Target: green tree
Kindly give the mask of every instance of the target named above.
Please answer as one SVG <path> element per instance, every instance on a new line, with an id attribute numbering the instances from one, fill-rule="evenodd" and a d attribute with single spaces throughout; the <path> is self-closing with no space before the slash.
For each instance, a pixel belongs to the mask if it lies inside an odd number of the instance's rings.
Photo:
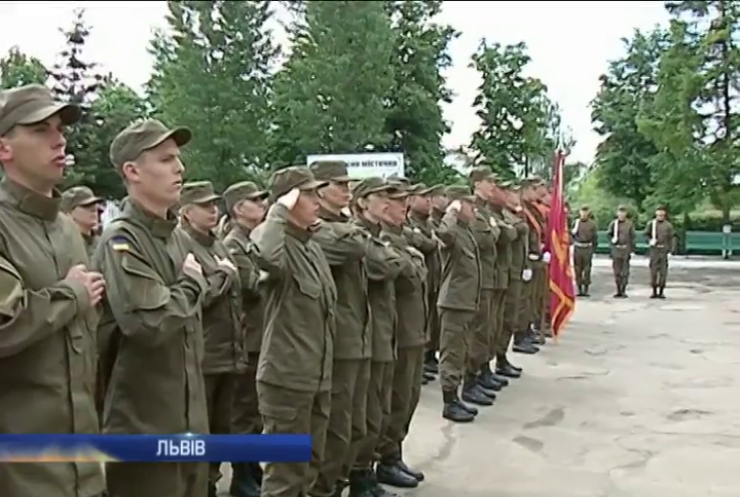
<path id="1" fill-rule="evenodd" d="M 44 65 L 37 59 L 21 52 L 18 47 L 12 47 L 6 55 L 0 61 L 0 88 L 12 88 L 29 84 L 45 84 L 48 78 L 48 72 Z"/>
<path id="2" fill-rule="evenodd" d="M 470 148 L 474 151 L 477 163 L 488 165 L 503 176 L 514 177 L 517 170 L 528 169 L 530 160 L 552 156 L 554 146 L 552 137 L 546 138 L 556 116 L 553 105 L 547 97 L 547 88 L 539 79 L 525 76 L 524 69 L 531 61 L 524 42 L 512 45 L 490 44 L 484 41 L 473 56 L 471 66 L 478 71 L 482 79 L 474 103 L 476 114 L 481 119 L 481 128 L 473 134 Z"/>
<path id="3" fill-rule="evenodd" d="M 293 47 L 291 56 L 275 80 L 275 123 L 273 137 L 273 155 L 278 161 L 278 166 L 305 160 L 306 155 L 317 153 L 352 153 L 370 149 L 387 149 L 390 139 L 386 125 L 391 103 L 390 97 L 394 83 L 393 64 L 394 34 L 389 15 L 382 1 L 306 1 L 304 7 L 304 14 L 291 27 Z"/>
<path id="4" fill-rule="evenodd" d="M 601 76 L 601 85 L 599 93 L 592 103 L 592 118 L 596 131 L 603 139 L 598 147 L 596 157 L 596 176 L 601 186 L 614 196 L 628 198 L 640 209 L 656 188 L 657 178 L 653 177 L 651 166 L 655 161 L 659 151 L 654 142 L 637 128 L 642 109 L 653 99 L 658 86 L 659 64 L 667 46 L 667 37 L 664 31 L 656 29 L 647 33 L 636 30 L 631 39 L 624 39 L 625 55 L 620 59 L 610 62 L 608 72 Z"/>
<path id="5" fill-rule="evenodd" d="M 72 165 L 67 170 L 65 182 L 67 186 L 80 183 L 96 186 L 95 180 L 98 171 L 108 169 L 107 153 L 104 160 L 92 152 L 96 141 L 96 119 L 91 112 L 91 107 L 105 78 L 97 71 L 97 64 L 85 61 L 84 54 L 90 31 L 84 19 L 84 9 L 75 10 L 72 26 L 66 30 L 61 30 L 67 43 L 60 54 L 60 61 L 50 71 L 52 90 L 60 100 L 78 105 L 83 109 L 82 119 L 68 130 L 67 139 L 67 149 Z"/>
<path id="6" fill-rule="evenodd" d="M 212 180 L 218 189 L 237 181 L 252 177 L 266 167 L 268 154 L 267 146 L 270 123 L 271 72 L 278 52 L 265 26 L 273 15 L 270 1 L 168 1 L 168 14 L 169 33 L 158 32 L 152 42 L 151 51 L 155 59 L 153 75 L 148 85 L 148 92 L 155 115 L 170 125 L 185 125 L 193 131 L 193 141 L 184 151 L 187 178 Z"/>
<path id="7" fill-rule="evenodd" d="M 740 171 L 738 137 L 737 81 L 740 77 L 740 51 L 736 41 L 740 32 L 740 8 L 737 3 L 723 0 L 666 2 L 666 7 L 672 15 L 671 28 L 671 46 L 662 58 L 659 75 L 659 87 L 654 99 L 645 109 L 641 129 L 662 152 L 654 164 L 655 172 L 660 178 L 660 200 L 666 201 L 676 210 L 686 211 L 696 205 L 707 194 L 727 222 L 736 197 L 733 180 Z"/>
<path id="8" fill-rule="evenodd" d="M 386 128 L 391 138 L 388 149 L 403 151 L 406 157 L 406 177 L 432 184 L 449 181 L 457 176 L 457 172 L 443 164 L 444 153 L 441 143 L 442 136 L 450 130 L 444 119 L 441 104 L 451 102 L 452 96 L 440 71 L 450 67 L 452 61 L 448 51 L 448 44 L 459 35 L 451 26 L 431 22 L 441 12 L 442 0 L 414 0 L 410 1 L 386 1 L 386 8 L 391 17 L 395 38 L 395 46 L 393 59 L 395 84 L 390 96 L 391 108 L 386 123 Z"/>

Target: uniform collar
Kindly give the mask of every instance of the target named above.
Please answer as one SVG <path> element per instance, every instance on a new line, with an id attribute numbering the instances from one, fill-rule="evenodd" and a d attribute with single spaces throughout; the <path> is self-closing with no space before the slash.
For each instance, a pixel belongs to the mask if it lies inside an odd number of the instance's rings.
<path id="1" fill-rule="evenodd" d="M 320 206 L 319 213 L 319 217 L 323 220 L 331 222 L 346 222 L 350 219 L 342 213 L 336 214 L 322 206 Z"/>
<path id="2" fill-rule="evenodd" d="M 195 241 L 199 244 L 205 247 L 211 247 L 215 242 L 216 238 L 214 234 L 210 232 L 206 234 L 199 231 L 188 225 L 184 225 L 183 228 L 188 235 Z"/>
<path id="3" fill-rule="evenodd" d="M 402 234 L 403 230 L 403 225 L 399 226 L 395 226 L 385 222 L 381 222 L 382 229 L 390 233 L 398 234 Z"/>
<path id="4" fill-rule="evenodd" d="M 148 229 L 155 238 L 168 239 L 177 225 L 177 218 L 173 212 L 168 210 L 167 215 L 167 219 L 163 219 L 150 213 L 137 204 L 134 200 L 129 198 L 124 209 L 124 214 L 140 223 Z"/>
<path id="5" fill-rule="evenodd" d="M 304 229 L 294 224 L 287 220 L 285 230 L 286 234 L 296 239 L 305 245 L 309 241 L 312 236 L 312 231 L 309 229 Z"/>
<path id="6" fill-rule="evenodd" d="M 53 221 L 58 217 L 61 196 L 57 189 L 53 190 L 52 197 L 47 197 L 18 184 L 5 177 L 0 184 L 0 189 L 5 197 L 20 211 L 40 219 L 48 221 Z"/>
<path id="7" fill-rule="evenodd" d="M 375 237 L 379 236 L 381 229 L 381 224 L 374 223 L 365 218 L 358 218 L 357 222 L 362 226 L 369 231 L 371 235 Z"/>

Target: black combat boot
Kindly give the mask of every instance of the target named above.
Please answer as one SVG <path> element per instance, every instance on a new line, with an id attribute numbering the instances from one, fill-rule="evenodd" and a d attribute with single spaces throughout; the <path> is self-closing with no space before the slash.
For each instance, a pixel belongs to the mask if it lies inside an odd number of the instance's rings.
<path id="1" fill-rule="evenodd" d="M 475 419 L 475 414 L 471 413 L 463 403 L 458 399 L 457 392 L 453 391 L 443 391 L 443 397 L 444 405 L 442 414 L 444 418 L 454 422 L 462 423 L 471 422 Z"/>
<path id="2" fill-rule="evenodd" d="M 428 350 L 425 354 L 424 371 L 430 373 L 434 374 L 438 374 L 438 361 L 436 357 L 436 351 L 432 350 Z"/>
<path id="3" fill-rule="evenodd" d="M 462 394 L 462 400 L 469 403 L 480 406 L 488 406 L 493 405 L 493 401 L 480 387 L 475 376 L 471 375 L 467 375 L 463 383 Z"/>
<path id="4" fill-rule="evenodd" d="M 229 490 L 230 495 L 234 497 L 259 497 L 261 493 L 261 489 L 262 469 L 259 463 L 232 463 L 232 478 Z"/>
<path id="5" fill-rule="evenodd" d="M 653 285 L 652 288 L 652 293 L 649 298 L 652 299 L 657 299 L 658 297 L 658 287 Z"/>
<path id="6" fill-rule="evenodd" d="M 512 351 L 517 353 L 528 354 L 535 354 L 539 352 L 539 348 L 534 345 L 527 337 L 526 332 L 515 333 L 513 340 Z"/>
<path id="7" fill-rule="evenodd" d="M 486 363 L 482 368 L 481 372 L 492 380 L 497 383 L 503 388 L 509 385 L 509 381 L 505 377 L 495 374 L 491 369 L 490 363 Z M 498 359 L 495 360 L 498 362 Z"/>
<path id="8" fill-rule="evenodd" d="M 401 470 L 415 478 L 417 481 L 422 482 L 426 479 L 424 473 L 411 467 L 407 465 L 403 459 L 403 455 L 401 453 L 401 458 L 395 463 Z"/>
<path id="9" fill-rule="evenodd" d="M 582 285 L 578 285 L 578 294 L 577 292 L 576 296 L 579 297 L 585 296 L 584 290 Z"/>
<path id="10" fill-rule="evenodd" d="M 376 487 L 384 491 L 384 490 L 378 483 L 372 470 L 354 470 L 350 472 L 349 487 L 349 497 L 377 497 L 375 491 Z M 386 497 L 395 496 L 389 492 L 386 492 Z"/>
<path id="11" fill-rule="evenodd" d="M 344 478 L 340 478 L 342 479 L 338 480 L 335 487 L 335 491 L 333 497 L 342 497 L 342 494 L 345 488 L 349 487 L 349 480 L 348 480 Z"/>
<path id="12" fill-rule="evenodd" d="M 589 285 L 584 285 L 583 290 L 583 294 L 582 296 L 586 297 L 590 297 L 589 289 Z"/>
<path id="13" fill-rule="evenodd" d="M 505 354 L 500 354 L 502 355 L 497 356 L 496 363 L 496 374 L 503 377 L 508 378 L 519 378 L 522 372 L 521 368 L 517 368 L 511 364 Z"/>
<path id="14" fill-rule="evenodd" d="M 395 462 L 379 462 L 376 466 L 375 470 L 377 481 L 384 484 L 400 488 L 414 488 L 418 486 L 419 481 L 411 475 L 405 471 Z"/>
<path id="15" fill-rule="evenodd" d="M 426 371 L 424 371 L 423 374 L 423 378 L 424 378 L 429 382 L 431 382 L 435 380 L 436 379 L 436 375 L 433 373 Z"/>
<path id="16" fill-rule="evenodd" d="M 421 383 L 422 385 L 426 385 L 430 382 L 429 381 L 422 373 L 422 378 Z"/>
<path id="17" fill-rule="evenodd" d="M 658 293 L 657 298 L 661 299 L 665 299 L 666 298 L 664 294 L 665 286 L 660 286 L 658 290 Z"/>
<path id="18" fill-rule="evenodd" d="M 490 368 L 490 364 L 486 363 L 481 369 L 479 375 L 477 376 L 477 380 L 480 386 L 488 390 L 496 391 L 500 391 L 505 385 L 496 377 L 495 377 Z"/>

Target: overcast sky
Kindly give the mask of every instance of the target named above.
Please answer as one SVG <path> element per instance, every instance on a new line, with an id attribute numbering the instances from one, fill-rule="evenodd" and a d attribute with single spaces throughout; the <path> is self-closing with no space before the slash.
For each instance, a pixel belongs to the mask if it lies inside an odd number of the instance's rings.
<path id="1" fill-rule="evenodd" d="M 608 60 L 618 57 L 623 52 L 620 38 L 629 36 L 635 28 L 648 29 L 667 20 L 662 1 L 647 1 L 447 1 L 440 21 L 452 24 L 462 35 L 450 46 L 455 66 L 447 74 L 449 86 L 456 94 L 454 101 L 445 108 L 445 115 L 452 125 L 452 132 L 443 140 L 446 147 L 466 145 L 479 123 L 471 106 L 479 80 L 475 71 L 469 68 L 470 58 L 482 38 L 503 43 L 527 42 L 533 61 L 529 71 L 548 85 L 552 98 L 562 106 L 565 124 L 572 130 L 577 141 L 572 160 L 592 161 L 598 139 L 591 129 L 589 104 L 598 89 L 598 77 L 606 68 Z M 146 50 L 152 29 L 164 26 L 165 2 L 153 1 L 132 2 L 120 1 L 42 2 L 24 2 L 2 1 L 0 5 L 0 55 L 15 45 L 49 65 L 54 62 L 62 40 L 57 28 L 68 25 L 74 8 L 85 7 L 92 29 L 88 60 L 97 62 L 133 88 L 139 88 L 149 77 L 151 61 Z"/>

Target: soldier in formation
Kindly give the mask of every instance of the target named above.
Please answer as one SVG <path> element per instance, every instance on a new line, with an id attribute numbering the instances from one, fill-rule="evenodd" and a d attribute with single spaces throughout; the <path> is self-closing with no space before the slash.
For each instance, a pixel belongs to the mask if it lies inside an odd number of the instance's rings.
<path id="1" fill-rule="evenodd" d="M 577 288 L 577 296 L 584 297 L 589 296 L 589 287 L 591 283 L 591 276 L 592 262 L 595 250 L 598 246 L 598 228 L 592 218 L 590 210 L 588 206 L 582 206 L 579 212 L 579 216 L 575 221 L 572 229 L 573 259 L 575 276 Z"/>
<path id="2" fill-rule="evenodd" d="M 650 298 L 664 299 L 668 267 L 668 259 L 671 254 L 675 252 L 675 234 L 673 226 L 666 218 L 666 208 L 660 205 L 656 210 L 654 219 L 648 222 L 645 228 L 644 235 L 648 243 L 649 249 L 649 259 L 650 281 L 652 292 Z"/>
<path id="3" fill-rule="evenodd" d="M 616 289 L 615 298 L 627 298 L 626 289 L 629 283 L 630 267 L 631 258 L 635 251 L 636 247 L 636 236 L 634 223 L 627 216 L 627 210 L 626 206 L 620 205 L 618 208 L 616 218 L 610 222 L 607 231 L 609 238 L 611 250 L 612 267 L 615 281 Z"/>
<path id="4" fill-rule="evenodd" d="M 384 485 L 409 488 L 419 486 L 426 476 L 405 461 L 403 447 L 411 432 L 422 385 L 440 377 L 442 416 L 457 423 L 474 421 L 480 406 L 490 406 L 509 381 L 523 374 L 507 357 L 513 339 L 513 352 L 536 353 L 546 332 L 543 326 L 548 256 L 543 248 L 548 196 L 541 180 L 529 178 L 520 185 L 502 181 L 485 168 L 474 168 L 466 185 L 423 185 L 400 178 L 367 178 L 351 184 L 344 162 L 322 162 L 275 171 L 265 191 L 249 181 L 232 184 L 220 195 L 208 181 L 184 183 L 180 151 L 192 138 L 190 131 L 147 119 L 124 128 L 110 145 L 110 159 L 128 191 L 119 215 L 107 225 L 95 247 L 92 209 L 100 200 L 88 188 L 74 187 L 61 196 L 56 190 L 66 161 L 63 127 L 80 119 L 79 108 L 56 102 L 44 87 L 28 86 L 0 93 L 0 158 L 6 174 L 0 186 L 0 222 L 11 236 L 0 237 L 0 275 L 4 339 L 0 340 L 0 364 L 8 387 L 0 396 L 6 409 L 1 428 L 7 433 L 37 433 L 192 434 L 312 434 L 314 455 L 310 464 L 234 463 L 230 493 L 235 497 L 336 497 L 348 486 L 351 497 L 393 497 Z M 221 474 L 219 464 L 115 462 L 104 467 L 109 497 L 213 497 Z M 65 497 L 98 497 L 106 489 L 99 464 L 39 464 L 1 466 L 0 491 L 3 495 L 59 495 Z M 54 409 L 20 410 L 20 397 Z M 663 246 L 661 225 L 655 228 L 656 250 Z M 219 220 L 218 204 L 223 201 L 224 217 Z M 656 254 L 657 275 L 664 268 Z M 31 383 L 49 388 L 28 390 Z"/>

